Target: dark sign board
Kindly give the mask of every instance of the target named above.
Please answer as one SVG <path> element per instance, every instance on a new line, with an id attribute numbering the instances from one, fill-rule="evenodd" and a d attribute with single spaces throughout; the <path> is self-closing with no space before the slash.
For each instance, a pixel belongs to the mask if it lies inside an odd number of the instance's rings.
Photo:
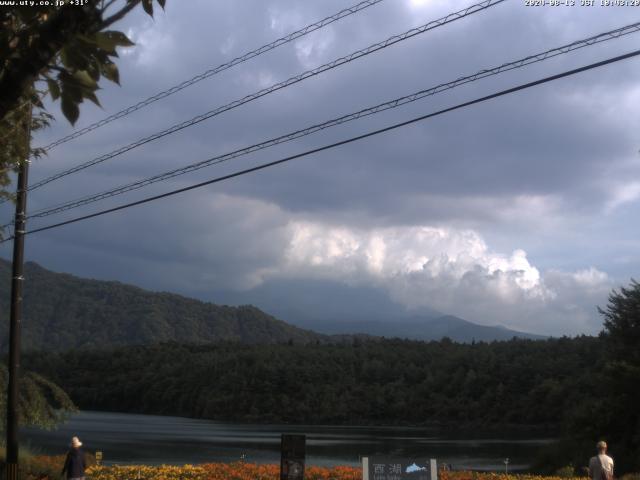
<path id="1" fill-rule="evenodd" d="M 382 457 L 362 457 L 363 471 L 363 480 L 437 480 L 437 466 L 435 460 Z"/>
<path id="2" fill-rule="evenodd" d="M 305 435 L 283 435 L 281 437 L 281 459 L 280 480 L 303 480 L 304 476 L 306 445 L 306 439 Z"/>

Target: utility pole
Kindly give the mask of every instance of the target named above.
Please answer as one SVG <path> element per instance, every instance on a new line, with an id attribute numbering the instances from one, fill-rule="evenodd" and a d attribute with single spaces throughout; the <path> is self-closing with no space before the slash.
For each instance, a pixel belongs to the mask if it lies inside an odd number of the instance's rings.
<path id="1" fill-rule="evenodd" d="M 18 426 L 19 414 L 18 410 L 19 400 L 20 354 L 20 339 L 22 315 L 23 285 L 24 239 L 26 219 L 28 175 L 31 129 L 31 102 L 27 103 L 28 112 L 24 117 L 25 124 L 24 129 L 26 152 L 24 160 L 19 167 L 16 195 L 16 207 L 15 211 L 12 274 L 10 314 L 8 384 L 6 434 L 6 480 L 18 480 L 18 457 L 19 449 Z"/>

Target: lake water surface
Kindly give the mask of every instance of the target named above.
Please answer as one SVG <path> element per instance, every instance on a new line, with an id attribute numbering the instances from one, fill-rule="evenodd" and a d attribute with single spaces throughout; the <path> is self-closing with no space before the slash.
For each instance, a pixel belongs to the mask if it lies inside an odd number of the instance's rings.
<path id="1" fill-rule="evenodd" d="M 554 440 L 546 438 L 524 438 L 511 435 L 476 438 L 460 438 L 451 433 L 437 433 L 432 429 L 404 427 L 376 427 L 232 424 L 187 418 L 84 411 L 72 416 L 67 423 L 51 431 L 30 428 L 21 430 L 21 441 L 36 452 L 47 454 L 63 454 L 72 436 L 78 435 L 88 451 L 102 450 L 105 464 L 176 464 L 238 461 L 242 458 L 249 462 L 266 463 L 279 463 L 280 434 L 284 433 L 307 434 L 307 464 L 324 466 L 341 465 L 359 465 L 359 457 L 376 455 L 433 458 L 452 465 L 454 469 L 505 470 L 504 459 L 510 458 L 509 470 L 527 469 L 540 448 Z"/>

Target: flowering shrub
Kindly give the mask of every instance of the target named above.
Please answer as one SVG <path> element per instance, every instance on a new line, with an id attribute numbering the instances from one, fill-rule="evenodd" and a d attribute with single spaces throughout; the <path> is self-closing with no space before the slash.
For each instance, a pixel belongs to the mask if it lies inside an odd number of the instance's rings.
<path id="1" fill-rule="evenodd" d="M 197 465 L 186 465 L 181 467 L 171 466 L 129 466 L 93 467 L 87 472 L 92 480 L 161 480 L 256 480 L 277 480 L 279 476 L 279 465 L 271 464 L 257 464 L 238 462 L 236 463 L 216 463 Z M 305 469 L 305 480 L 361 480 L 361 468 L 343 466 L 328 468 L 310 466 Z"/>
<path id="2" fill-rule="evenodd" d="M 203 480 L 207 478 L 206 470 L 201 466 L 186 465 L 182 466 L 164 466 L 99 466 L 91 467 L 86 473 L 92 480 L 112 480 L 121 479 L 132 480 L 136 479 L 145 480 Z"/>
<path id="3" fill-rule="evenodd" d="M 279 464 L 257 464 L 241 462 L 234 463 L 214 463 L 195 465 L 171 466 L 167 465 L 157 466 L 98 466 L 92 465 L 87 471 L 87 478 L 91 480 L 277 480 L 279 476 Z M 586 480 L 578 476 L 570 478 L 551 476 L 545 477 L 527 474 L 510 474 L 449 471 L 440 473 L 439 480 Z M 33 456 L 27 465 L 31 473 L 23 477 L 29 480 L 41 479 L 56 480 L 61 478 L 59 474 L 64 461 L 64 456 Z M 360 480 L 363 475 L 360 467 L 339 466 L 330 468 L 310 466 L 305 469 L 305 480 Z M 631 477 L 624 480 L 639 480 Z"/>
<path id="4" fill-rule="evenodd" d="M 38 455 L 28 457 L 25 461 L 21 462 L 21 468 L 24 473 L 23 478 L 30 480 L 37 480 L 41 479 L 52 480 L 62 480 L 63 476 L 60 473 L 64 464 L 65 459 L 65 455 L 52 456 Z"/>

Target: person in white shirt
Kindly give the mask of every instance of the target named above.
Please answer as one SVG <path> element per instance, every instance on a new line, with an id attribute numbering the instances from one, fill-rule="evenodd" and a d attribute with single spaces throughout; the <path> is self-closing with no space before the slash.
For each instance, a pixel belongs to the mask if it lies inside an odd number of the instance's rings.
<path id="1" fill-rule="evenodd" d="M 607 450 L 607 444 L 603 441 L 599 441 L 596 446 L 598 455 L 591 458 L 589 462 L 589 477 L 593 480 L 613 480 L 613 472 L 614 464 L 613 459 L 606 454 Z"/>

